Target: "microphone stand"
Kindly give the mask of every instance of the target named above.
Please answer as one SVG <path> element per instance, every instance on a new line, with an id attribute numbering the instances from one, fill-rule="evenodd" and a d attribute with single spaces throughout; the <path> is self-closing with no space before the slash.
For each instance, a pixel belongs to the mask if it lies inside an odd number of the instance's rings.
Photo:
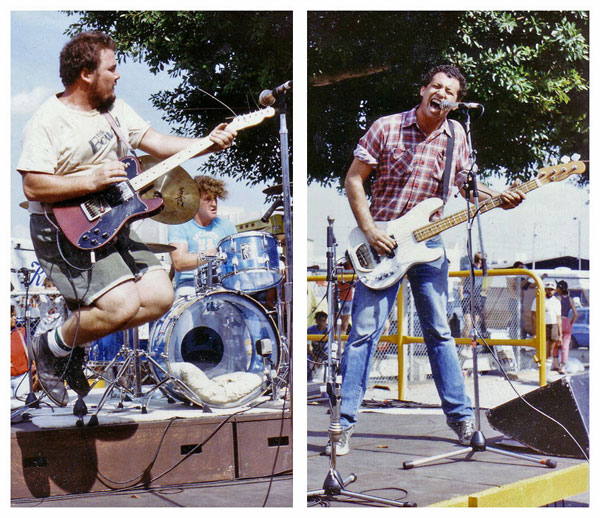
<path id="1" fill-rule="evenodd" d="M 343 432 L 340 422 L 341 386 L 341 377 L 338 373 L 339 365 L 338 353 L 341 345 L 341 323 L 335 316 L 337 309 L 337 299 L 335 295 L 337 275 L 335 261 L 336 240 L 333 231 L 334 218 L 328 217 L 327 238 L 327 276 L 328 324 L 326 389 L 330 405 L 330 425 L 328 431 L 329 439 L 331 444 L 330 467 L 321 489 L 308 491 L 307 498 L 319 497 L 324 495 L 328 497 L 341 496 L 352 497 L 362 500 L 398 507 L 416 507 L 413 503 L 396 501 L 345 490 L 346 485 L 357 480 L 357 475 L 352 473 L 344 480 L 337 469 L 336 456 L 336 445 Z M 334 342 L 334 333 L 337 333 L 338 341 Z M 337 326 L 334 321 L 338 320 Z"/>
<path id="2" fill-rule="evenodd" d="M 470 156 L 471 164 L 466 185 L 467 223 L 467 248 L 469 263 L 470 304 L 471 320 L 471 330 L 473 361 L 474 400 L 475 430 L 469 446 L 455 451 L 418 460 L 406 461 L 403 464 L 404 469 L 408 469 L 439 460 L 456 456 L 465 453 L 469 454 L 467 459 L 477 452 L 489 451 L 493 453 L 529 461 L 552 468 L 556 467 L 556 461 L 552 459 L 541 459 L 528 455 L 515 453 L 488 446 L 487 441 L 481 429 L 478 362 L 477 341 L 478 332 L 475 323 L 475 270 L 473 260 L 473 251 L 472 234 L 473 218 L 477 221 L 482 259 L 482 277 L 487 276 L 487 265 L 484 251 L 479 209 L 479 198 L 477 182 L 476 151 L 472 148 L 470 117 L 468 109 L 464 109 L 466 116 L 465 127 L 468 147 L 471 151 Z M 470 202 L 471 193 L 473 200 L 473 209 Z"/>
<path id="3" fill-rule="evenodd" d="M 282 197 L 284 212 L 284 231 L 286 251 L 285 256 L 285 269 L 283 293 L 284 305 L 284 310 L 286 317 L 283 339 L 287 340 L 289 363 L 289 383 L 290 409 L 292 409 L 293 400 L 292 393 L 293 389 L 292 348 L 292 332 L 293 292 L 292 288 L 293 276 L 293 244 L 292 221 L 291 184 L 290 178 L 288 132 L 287 123 L 287 88 L 276 96 L 275 107 L 279 113 L 280 126 L 279 130 L 282 179 Z M 274 210 L 274 206 L 270 207 Z"/>
<path id="4" fill-rule="evenodd" d="M 28 373 L 29 392 L 25 401 L 25 405 L 11 411 L 11 419 L 24 415 L 27 410 L 39 408 L 39 402 L 41 398 L 37 398 L 33 390 L 33 358 L 32 347 L 31 324 L 31 310 L 29 302 L 29 291 L 32 281 L 29 276 L 34 272 L 27 268 L 22 268 L 17 272 L 23 276 L 22 282 L 25 287 L 25 343 L 27 351 Z"/>

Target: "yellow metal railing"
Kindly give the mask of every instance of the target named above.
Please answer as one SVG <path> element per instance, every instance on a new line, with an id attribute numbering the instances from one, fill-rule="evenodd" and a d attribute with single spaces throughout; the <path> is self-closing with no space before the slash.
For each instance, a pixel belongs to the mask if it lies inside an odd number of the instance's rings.
<path id="1" fill-rule="evenodd" d="M 544 291 L 543 282 L 535 272 L 523 269 L 492 269 L 487 272 L 488 276 L 528 276 L 536 283 L 536 310 L 535 335 L 527 339 L 485 339 L 486 343 L 491 346 L 507 345 L 529 347 L 535 348 L 539 364 L 539 387 L 547 384 L 546 373 L 546 339 Z M 401 400 L 405 399 L 405 371 L 403 346 L 410 343 L 424 343 L 423 337 L 408 336 L 403 334 L 403 289 L 404 283 L 402 283 L 397 296 L 397 321 L 398 329 L 396 335 L 383 335 L 379 341 L 396 344 L 398 352 L 398 398 Z M 456 345 L 472 345 L 472 338 L 455 338 Z M 469 277 L 469 271 L 458 271 L 449 273 L 449 277 Z M 308 282 L 326 281 L 326 276 L 321 275 L 307 277 Z M 307 340 L 311 341 L 326 340 L 326 335 L 307 335 Z M 355 280 L 355 276 L 351 274 L 346 274 L 342 276 L 345 283 Z M 475 276 L 482 276 L 482 270 L 475 270 Z M 342 335 L 341 339 L 346 340 L 348 335 Z M 483 344 L 479 338 L 476 343 Z M 334 339 L 338 339 L 337 334 Z"/>

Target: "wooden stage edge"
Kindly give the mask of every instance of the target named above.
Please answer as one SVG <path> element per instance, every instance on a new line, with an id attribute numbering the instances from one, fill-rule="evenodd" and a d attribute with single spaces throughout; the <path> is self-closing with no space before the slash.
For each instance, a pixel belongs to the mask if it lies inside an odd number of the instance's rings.
<path id="1" fill-rule="evenodd" d="M 288 410 L 284 413 L 260 413 L 180 419 L 122 424 L 62 428 L 40 429 L 28 423 L 11 427 L 11 499 L 36 498 L 134 488 L 157 488 L 181 484 L 209 482 L 264 477 L 292 471 L 292 413 Z"/>
<path id="2" fill-rule="evenodd" d="M 546 474 L 490 489 L 470 495 L 461 496 L 434 504 L 429 507 L 542 507 L 589 491 L 589 463 L 583 463 Z"/>

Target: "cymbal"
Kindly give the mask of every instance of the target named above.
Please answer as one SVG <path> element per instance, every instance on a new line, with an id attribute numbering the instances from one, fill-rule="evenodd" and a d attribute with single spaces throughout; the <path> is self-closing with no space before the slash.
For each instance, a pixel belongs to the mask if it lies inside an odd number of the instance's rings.
<path id="1" fill-rule="evenodd" d="M 147 243 L 143 243 L 148 247 L 151 252 L 156 253 L 167 253 L 176 249 L 176 247 L 171 245 L 164 244 L 158 243 L 151 243 L 145 242 Z"/>
<path id="2" fill-rule="evenodd" d="M 151 218 L 156 221 L 167 224 L 182 224 L 193 218 L 199 209 L 200 197 L 196 183 L 182 167 L 177 166 L 157 179 L 141 197 L 143 199 L 152 199 L 156 191 L 164 201 L 164 208 Z M 140 162 L 144 171 L 149 169 L 162 161 L 149 155 L 140 156 Z"/>
<path id="3" fill-rule="evenodd" d="M 30 208 L 29 207 L 29 203 L 28 201 L 24 201 L 20 203 L 19 202 L 19 207 L 26 209 Z"/>
<path id="4" fill-rule="evenodd" d="M 270 186 L 264 189 L 263 193 L 268 195 L 281 194 L 283 193 L 283 184 L 279 184 L 271 186 Z M 293 184 L 291 181 L 290 186 L 290 193 L 292 192 L 293 188 Z"/>

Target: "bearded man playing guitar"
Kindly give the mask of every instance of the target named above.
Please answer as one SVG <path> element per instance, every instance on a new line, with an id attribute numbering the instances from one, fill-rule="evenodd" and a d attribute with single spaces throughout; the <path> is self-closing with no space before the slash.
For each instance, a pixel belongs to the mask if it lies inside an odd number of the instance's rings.
<path id="1" fill-rule="evenodd" d="M 360 140 L 354 152 L 354 158 L 345 180 L 345 188 L 358 226 L 370 246 L 383 257 L 392 253 L 399 244 L 375 222 L 398 219 L 419 203 L 431 198 L 443 198 L 443 179 L 446 160 L 451 159 L 449 183 L 462 191 L 470 166 L 468 143 L 461 125 L 447 119 L 448 110 L 442 109 L 441 101 L 458 102 L 466 93 L 466 80 L 458 68 L 451 65 L 440 65 L 430 70 L 425 76 L 420 89 L 421 103 L 412 110 L 378 119 Z M 441 257 L 431 262 L 413 265 L 407 272 L 426 344 L 433 376 L 448 424 L 457 434 L 461 443 L 468 445 L 475 430 L 473 409 L 467 394 L 456 350 L 447 319 L 448 263 L 444 252 Z M 371 289 L 359 280 L 356 286 L 352 311 L 352 327 L 341 361 L 342 386 L 341 423 L 344 432 L 336 445 L 336 453 L 341 456 L 349 452 L 349 440 L 357 421 L 357 414 L 366 390 L 373 354 L 397 295 L 401 279 L 382 289 Z M 510 189 L 501 194 L 505 209 L 515 207 L 525 198 L 519 189 Z M 372 203 L 369 207 L 363 184 L 374 170 Z M 437 236 L 427 242 L 427 248 L 443 250 L 442 240 Z M 451 157 L 446 157 L 447 141 L 453 133 L 455 138 Z M 482 185 L 479 190 L 481 199 L 497 194 Z M 433 220 L 441 216 L 441 208 L 433 216 Z"/>
<path id="2" fill-rule="evenodd" d="M 17 168 L 22 177 L 24 191 L 29 203 L 31 236 L 39 264 L 64 297 L 72 313 L 62 326 L 39 336 L 31 346 L 41 386 L 55 405 L 66 406 L 68 398 L 63 379 L 82 397 L 89 393 L 89 384 L 83 372 L 84 345 L 114 332 L 135 327 L 157 319 L 169 309 L 173 301 L 173 289 L 170 279 L 158 260 L 128 227 L 124 226 L 116 238 L 97 251 L 82 250 L 67 241 L 57 225 L 51 211 L 54 204 L 99 192 L 127 180 L 124 163 L 118 160 L 131 148 L 138 148 L 162 160 L 181 151 L 197 140 L 157 133 L 125 103 L 115 97 L 114 89 L 120 76 L 117 70 L 114 41 L 104 33 L 93 31 L 79 34 L 66 44 L 60 55 L 60 74 L 65 90 L 47 100 L 27 124 L 24 132 L 22 153 Z M 212 131 L 209 137 L 213 144 L 204 153 L 227 149 L 232 143 L 237 133 L 221 124 Z"/>

